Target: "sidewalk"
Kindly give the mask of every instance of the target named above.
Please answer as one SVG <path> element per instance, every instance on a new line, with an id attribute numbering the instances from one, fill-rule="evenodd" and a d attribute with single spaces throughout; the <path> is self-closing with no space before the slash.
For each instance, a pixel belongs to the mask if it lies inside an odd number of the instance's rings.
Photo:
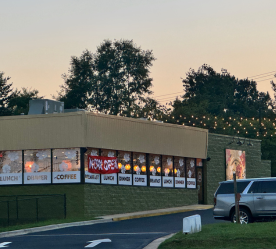
<path id="1" fill-rule="evenodd" d="M 209 209 L 213 207 L 213 205 L 191 205 L 189 206 L 185 206 L 172 208 L 144 211 L 131 213 L 119 214 L 100 216 L 98 220 L 85 221 L 69 223 L 58 224 L 32 228 L 18 230 L 5 232 L 0 233 L 0 238 L 7 237 L 17 236 L 32 233 L 52 230 L 64 228 L 68 227 L 88 225 L 117 221 L 146 217 L 156 216 L 177 213 L 186 212 L 190 211 L 199 210 Z M 172 235 L 169 235 L 162 238 L 157 239 L 145 247 L 144 249 L 154 249 L 158 248 L 159 244 Z"/>

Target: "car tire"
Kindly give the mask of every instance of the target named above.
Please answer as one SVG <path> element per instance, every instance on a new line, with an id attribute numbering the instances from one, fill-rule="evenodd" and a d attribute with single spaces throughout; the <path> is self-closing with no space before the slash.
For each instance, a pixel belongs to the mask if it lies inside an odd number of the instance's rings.
<path id="1" fill-rule="evenodd" d="M 240 224 L 245 224 L 252 223 L 253 221 L 253 219 L 251 213 L 248 209 L 241 207 L 240 208 L 239 212 L 240 218 Z M 236 216 L 235 211 L 234 209 L 231 215 L 231 222 L 236 223 Z"/>

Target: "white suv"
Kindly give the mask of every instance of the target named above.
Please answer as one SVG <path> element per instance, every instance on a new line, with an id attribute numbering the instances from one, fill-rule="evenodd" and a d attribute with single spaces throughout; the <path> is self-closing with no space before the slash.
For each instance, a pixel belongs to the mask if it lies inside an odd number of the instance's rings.
<path id="1" fill-rule="evenodd" d="M 266 217 L 276 217 L 276 178 L 258 178 L 252 179 L 237 180 L 237 192 L 241 194 L 239 205 L 240 213 L 240 222 L 246 224 L 254 221 L 254 219 Z M 233 181 L 224 181 L 219 183 L 220 184 L 217 190 L 214 195 L 214 204 L 213 215 L 215 219 L 219 219 L 230 220 L 234 223 L 236 221 L 235 212 L 235 207 L 234 186 Z"/>

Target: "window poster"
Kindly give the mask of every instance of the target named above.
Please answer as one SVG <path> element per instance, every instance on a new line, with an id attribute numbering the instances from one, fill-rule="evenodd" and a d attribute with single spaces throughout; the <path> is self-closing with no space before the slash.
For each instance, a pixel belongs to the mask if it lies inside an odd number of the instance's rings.
<path id="1" fill-rule="evenodd" d="M 132 163 L 131 152 L 118 151 L 118 165 L 120 172 L 119 174 L 118 172 L 118 184 L 121 185 L 132 185 Z"/>
<path id="2" fill-rule="evenodd" d="M 101 183 L 104 184 L 117 184 L 117 173 L 113 173 L 109 174 L 101 174 Z M 114 150 L 109 150 L 103 149 L 101 152 L 101 156 L 106 157 L 116 157 L 116 151 Z"/>
<path id="3" fill-rule="evenodd" d="M 162 170 L 161 167 L 161 156 L 159 155 L 150 154 L 149 156 L 150 168 L 149 167 L 150 173 L 150 186 L 159 187 L 161 187 L 162 184 L 161 179 Z"/>
<path id="4" fill-rule="evenodd" d="M 162 176 L 163 174 L 162 181 L 162 186 L 165 187 L 174 187 L 173 169 L 173 160 L 172 156 L 162 156 Z"/>
<path id="5" fill-rule="evenodd" d="M 95 156 L 99 156 L 99 149 L 92 148 L 88 148 L 84 155 L 85 174 L 85 183 L 95 183 L 99 184 L 100 182 L 100 174 L 97 174 L 88 172 L 88 155 Z"/>
<path id="6" fill-rule="evenodd" d="M 147 186 L 147 175 L 146 158 L 146 154 L 144 153 L 133 153 L 133 185 L 138 186 Z"/>
<path id="7" fill-rule="evenodd" d="M 49 149 L 47 150 L 25 150 L 24 153 L 24 184 L 44 184 L 51 183 L 51 150 Z"/>
<path id="8" fill-rule="evenodd" d="M 246 166 L 245 151 L 237 150 L 226 149 L 226 180 L 233 180 L 233 173 L 236 172 L 236 178 L 239 179 L 245 179 L 246 177 Z"/>
<path id="9" fill-rule="evenodd" d="M 53 171 L 52 175 L 53 179 L 53 183 L 79 183 L 80 181 L 80 148 L 69 148 L 67 149 L 54 149 L 52 153 L 53 153 Z"/>
<path id="10" fill-rule="evenodd" d="M 0 151 L 0 185 L 21 184 L 22 184 L 22 151 Z"/>
<path id="11" fill-rule="evenodd" d="M 174 160 L 174 173 L 175 179 L 174 177 L 175 183 L 175 187 L 178 188 L 185 188 L 186 181 L 185 180 L 185 158 L 181 157 L 175 157 Z"/>
<path id="12" fill-rule="evenodd" d="M 187 188 L 196 188 L 196 180 L 195 163 L 195 159 L 191 158 L 187 158 L 186 161 L 186 165 L 187 181 Z"/>

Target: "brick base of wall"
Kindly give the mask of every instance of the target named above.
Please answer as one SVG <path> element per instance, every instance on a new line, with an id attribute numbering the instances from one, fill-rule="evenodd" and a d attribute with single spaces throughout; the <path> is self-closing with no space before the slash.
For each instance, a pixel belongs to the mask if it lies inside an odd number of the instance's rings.
<path id="1" fill-rule="evenodd" d="M 84 207 L 86 216 L 95 216 L 115 214 L 158 209 L 182 206 L 187 205 L 198 204 L 198 199 L 197 190 L 187 189 L 174 189 L 156 188 L 144 187 L 122 186 L 100 185 L 92 185 L 85 184 L 84 189 L 85 194 Z"/>

